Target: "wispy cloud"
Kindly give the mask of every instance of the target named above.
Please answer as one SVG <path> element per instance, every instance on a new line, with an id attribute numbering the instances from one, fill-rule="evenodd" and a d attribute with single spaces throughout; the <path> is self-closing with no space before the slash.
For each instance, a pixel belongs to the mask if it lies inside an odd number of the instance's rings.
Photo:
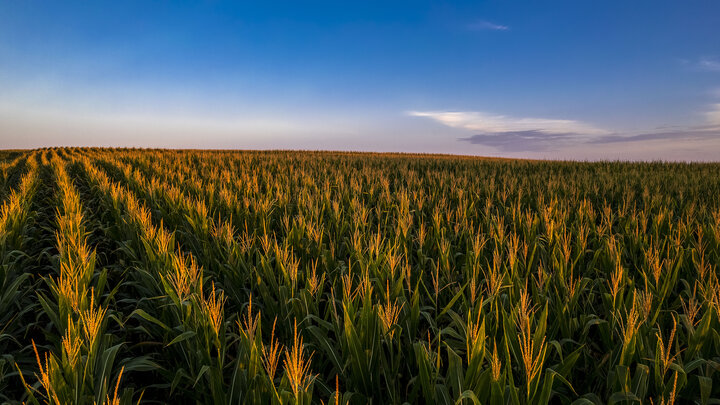
<path id="1" fill-rule="evenodd" d="M 630 142 L 655 141 L 660 141 L 669 140 L 678 141 L 698 139 L 720 139 L 720 128 L 710 128 L 691 128 L 674 131 L 667 131 L 651 132 L 633 135 L 610 135 L 597 138 L 590 141 L 589 143 L 594 144 L 627 143 Z"/>
<path id="2" fill-rule="evenodd" d="M 704 56 L 693 60 L 689 59 L 680 59 L 680 63 L 687 68 L 694 71 L 715 72 L 720 72 L 720 58 L 708 56 Z"/>
<path id="3" fill-rule="evenodd" d="M 480 31 L 487 30 L 504 31 L 509 30 L 509 26 L 505 25 L 498 24 L 485 20 L 477 20 L 471 23 L 466 26 L 467 29 L 471 31 Z"/>
<path id="4" fill-rule="evenodd" d="M 538 131 L 523 131 L 507 132 L 500 134 L 480 134 L 458 139 L 461 141 L 493 147 L 503 152 L 539 152 L 556 150 L 568 147 L 584 147 L 602 145 L 617 145 L 619 149 L 627 146 L 619 146 L 628 144 L 643 145 L 662 143 L 674 144 L 685 143 L 707 140 L 720 140 L 720 127 L 697 127 L 671 131 L 667 130 L 630 135 L 611 134 L 593 137 L 580 137 L 576 134 L 562 134 L 546 133 Z"/>
<path id="5" fill-rule="evenodd" d="M 611 134 L 611 132 L 577 120 L 515 117 L 484 112 L 470 111 L 451 112 L 445 111 L 410 111 L 409 115 L 417 117 L 425 117 L 450 127 L 476 132 L 472 136 L 459 139 L 467 142 L 494 147 L 502 151 L 511 151 L 546 150 L 587 141 L 591 138 Z"/>
<path id="6" fill-rule="evenodd" d="M 565 144 L 574 142 L 573 134 L 548 133 L 535 130 L 528 130 L 526 131 L 515 131 L 505 132 L 498 134 L 480 134 L 458 139 L 461 141 L 488 146 L 507 152 L 544 151 L 554 148 L 559 144 Z"/>
<path id="7" fill-rule="evenodd" d="M 720 103 L 710 105 L 708 109 L 701 114 L 705 116 L 705 124 L 682 128 L 663 128 L 653 131 L 648 131 L 643 133 L 628 135 L 614 134 L 598 137 L 588 142 L 595 144 L 622 143 L 648 141 L 661 141 L 665 140 L 682 141 L 705 139 L 720 139 Z"/>
<path id="8" fill-rule="evenodd" d="M 707 71 L 720 72 L 720 60 L 715 58 L 705 57 L 701 57 L 697 63 L 697 67 L 701 70 Z"/>
<path id="9" fill-rule="evenodd" d="M 430 118 L 447 126 L 491 134 L 500 134 L 509 132 L 535 131 L 547 134 L 572 134 L 599 135 L 608 134 L 609 131 L 576 120 L 537 118 L 528 118 L 514 117 L 484 112 L 468 111 L 411 111 L 407 114 L 413 116 Z"/>
<path id="10" fill-rule="evenodd" d="M 458 140 L 491 147 L 503 152 L 538 152 L 558 150 L 570 147 L 587 147 L 591 145 L 633 144 L 640 145 L 663 142 L 672 143 L 706 140 L 720 141 L 720 103 L 712 104 L 703 114 L 706 122 L 702 125 L 682 128 L 661 128 L 633 134 L 626 134 L 610 131 L 576 120 L 536 118 L 522 118 L 479 112 L 414 111 L 407 113 L 412 116 L 430 118 L 444 125 L 474 133 Z"/>

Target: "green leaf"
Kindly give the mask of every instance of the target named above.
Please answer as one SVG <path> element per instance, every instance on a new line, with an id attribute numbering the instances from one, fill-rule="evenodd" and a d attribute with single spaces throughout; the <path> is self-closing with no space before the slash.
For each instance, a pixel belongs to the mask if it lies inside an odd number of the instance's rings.
<path id="1" fill-rule="evenodd" d="M 169 343 L 165 346 L 168 347 L 175 344 L 189 339 L 197 335 L 195 331 L 187 331 L 182 333 L 176 337 Z"/>
<path id="2" fill-rule="evenodd" d="M 143 310 L 141 309 L 136 309 L 128 316 L 131 317 L 136 315 L 161 327 L 166 330 L 170 330 L 172 329 L 163 323 L 163 322 L 152 316 Z"/>
<path id="3" fill-rule="evenodd" d="M 481 405 L 481 403 L 473 391 L 469 390 L 466 390 L 461 394 L 455 403 L 455 405 L 462 405 L 464 400 L 467 399 L 471 400 L 474 405 Z"/>
<path id="4" fill-rule="evenodd" d="M 711 378 L 702 376 L 697 376 L 700 389 L 701 405 L 707 405 L 709 400 L 712 392 L 712 388 L 713 382 Z"/>

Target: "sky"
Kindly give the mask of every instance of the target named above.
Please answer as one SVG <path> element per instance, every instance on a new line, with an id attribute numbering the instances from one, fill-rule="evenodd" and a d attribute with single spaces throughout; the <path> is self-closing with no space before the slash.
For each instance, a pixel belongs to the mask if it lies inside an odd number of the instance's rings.
<path id="1" fill-rule="evenodd" d="M 49 146 L 110 146 L 194 148 L 338 150 L 439 153 L 526 158 L 588 160 L 592 159 L 720 161 L 720 0 L 494 1 L 245 1 L 22 1 L 0 1 L 0 148 L 31 148 Z"/>

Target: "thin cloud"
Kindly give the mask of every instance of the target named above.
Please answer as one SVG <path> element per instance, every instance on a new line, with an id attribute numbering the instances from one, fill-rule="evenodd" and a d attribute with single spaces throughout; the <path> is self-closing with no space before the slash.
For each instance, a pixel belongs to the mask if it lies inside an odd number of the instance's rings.
<path id="1" fill-rule="evenodd" d="M 590 144 L 601 144 L 620 143 L 650 141 L 686 141 L 708 139 L 720 139 L 720 103 L 710 105 L 708 110 L 703 113 L 706 123 L 701 125 L 683 128 L 664 128 L 639 134 L 629 135 L 612 134 L 603 136 L 590 140 Z"/>
<path id="2" fill-rule="evenodd" d="M 720 60 L 714 58 L 704 57 L 698 61 L 697 66 L 699 69 L 705 71 L 720 72 Z"/>
<path id="3" fill-rule="evenodd" d="M 571 146 L 580 147 L 592 145 L 604 145 L 638 143 L 647 144 L 653 142 L 682 142 L 686 143 L 707 140 L 720 140 L 720 127 L 697 127 L 680 130 L 651 132 L 632 135 L 613 134 L 587 138 L 580 134 L 558 133 L 552 133 L 537 131 L 520 131 L 486 134 L 479 134 L 457 139 L 461 141 L 492 147 L 504 152 L 537 152 L 552 151 Z"/>
<path id="4" fill-rule="evenodd" d="M 575 120 L 538 118 L 521 118 L 484 112 L 468 111 L 451 112 L 445 111 L 409 111 L 410 116 L 430 118 L 449 127 L 457 128 L 489 134 L 499 134 L 511 132 L 535 131 L 548 134 L 567 134 L 600 135 L 610 134 L 609 131 Z"/>
<path id="5" fill-rule="evenodd" d="M 581 121 L 543 118 L 521 118 L 481 112 L 413 111 L 407 113 L 412 116 L 430 118 L 437 122 L 452 128 L 476 132 L 468 137 L 460 137 L 459 141 L 492 147 L 502 152 L 542 152 L 559 150 L 564 148 L 633 143 L 646 144 L 661 142 L 677 142 L 720 141 L 720 103 L 710 105 L 703 113 L 706 124 L 683 128 L 666 127 L 635 134 L 623 134 L 606 130 Z"/>
<path id="6" fill-rule="evenodd" d="M 720 59 L 713 57 L 705 56 L 697 59 L 692 60 L 688 59 L 680 59 L 679 61 L 681 65 L 692 71 L 716 72 L 720 72 Z"/>
<path id="7" fill-rule="evenodd" d="M 479 20 L 474 22 L 467 25 L 466 28 L 471 31 L 495 30 L 496 31 L 505 31 L 509 30 L 509 26 L 493 23 L 489 21 L 485 20 Z"/>
<path id="8" fill-rule="evenodd" d="M 437 122 L 450 127 L 475 132 L 472 136 L 458 139 L 466 142 L 493 147 L 505 152 L 543 151 L 589 141 L 593 137 L 610 135 L 611 132 L 580 121 L 563 119 L 514 117 L 484 112 L 472 111 L 449 112 L 445 111 L 412 111 L 407 114 L 412 116 L 429 118 Z"/>
<path id="9" fill-rule="evenodd" d="M 504 152 L 548 151 L 557 147 L 558 143 L 565 144 L 574 142 L 574 134 L 562 133 L 551 133 L 534 130 L 526 131 L 512 131 L 499 133 L 485 134 L 478 134 L 468 137 L 458 139 L 461 141 L 492 147 Z"/>
<path id="10" fill-rule="evenodd" d="M 614 135 L 604 136 L 590 141 L 591 144 L 602 144 L 621 143 L 634 142 L 653 141 L 666 140 L 683 141 L 705 139 L 720 139 L 720 129 L 716 128 L 691 128 L 689 129 L 676 131 L 652 132 L 628 136 L 618 135 Z"/>

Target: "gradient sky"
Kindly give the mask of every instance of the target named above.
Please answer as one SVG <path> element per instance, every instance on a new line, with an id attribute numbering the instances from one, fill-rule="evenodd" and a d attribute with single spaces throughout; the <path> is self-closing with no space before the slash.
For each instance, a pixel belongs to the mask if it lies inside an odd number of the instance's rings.
<path id="1" fill-rule="evenodd" d="M 322 2 L 38 1 L 0 1 L 0 149 L 68 145 L 264 149 L 313 149 L 430 152 L 530 158 L 720 160 L 720 1 L 624 1 L 493 1 L 447 2 L 334 1 Z"/>

